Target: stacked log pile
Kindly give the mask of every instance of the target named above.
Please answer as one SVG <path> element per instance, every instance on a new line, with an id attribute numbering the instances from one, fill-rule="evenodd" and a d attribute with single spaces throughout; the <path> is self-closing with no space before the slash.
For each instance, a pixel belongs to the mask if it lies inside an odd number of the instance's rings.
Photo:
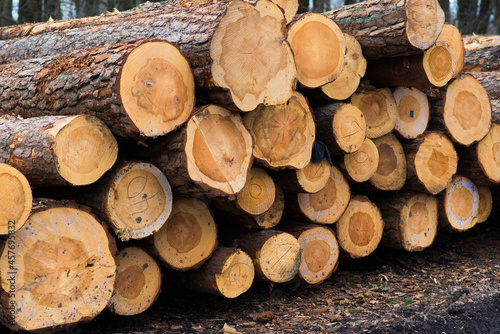
<path id="1" fill-rule="evenodd" d="M 220 0 L 189 2 L 175 0 L 163 3 L 148 3 L 130 11 L 88 18 L 0 28 L 0 181 L 2 188 L 0 206 L 2 248 L 0 268 L 2 324 L 14 330 L 48 331 L 95 318 L 105 308 L 118 315 L 133 315 L 144 311 L 158 298 L 163 275 L 172 276 L 183 287 L 234 299 L 249 289 L 255 279 L 275 284 L 290 281 L 296 276 L 308 284 L 318 284 L 332 275 L 340 260 L 369 256 L 379 245 L 415 252 L 430 246 L 439 230 L 464 231 L 487 219 L 493 207 L 491 187 L 500 184 L 500 93 L 498 68 L 483 60 L 491 51 L 465 50 L 460 32 L 445 21 L 437 0 L 419 1 L 371 0 L 323 13 L 296 14 L 298 1 Z"/>

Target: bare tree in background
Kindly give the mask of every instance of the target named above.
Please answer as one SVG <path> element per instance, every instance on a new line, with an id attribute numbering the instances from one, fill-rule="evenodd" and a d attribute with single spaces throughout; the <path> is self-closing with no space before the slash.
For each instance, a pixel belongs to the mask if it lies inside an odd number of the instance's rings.
<path id="1" fill-rule="evenodd" d="M 438 0 L 439 3 L 445 14 L 445 18 L 446 22 L 452 23 L 451 22 L 451 18 L 450 11 L 449 0 Z"/>
<path id="2" fill-rule="evenodd" d="M 0 0 L 0 26 L 2 26 L 13 25 L 15 22 L 12 16 L 12 0 Z"/>
<path id="3" fill-rule="evenodd" d="M 43 13 L 43 17 L 41 18 L 45 21 L 49 20 L 49 18 L 51 18 L 55 20 L 62 19 L 61 2 L 60 0 L 44 0 Z"/>
<path id="4" fill-rule="evenodd" d="M 42 0 L 19 0 L 18 23 L 34 22 L 38 22 L 42 21 L 42 12 L 43 8 L 42 4 Z"/>

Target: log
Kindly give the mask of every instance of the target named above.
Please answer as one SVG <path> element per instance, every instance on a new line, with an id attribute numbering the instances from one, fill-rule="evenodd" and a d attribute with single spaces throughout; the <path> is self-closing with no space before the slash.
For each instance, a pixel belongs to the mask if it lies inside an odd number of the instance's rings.
<path id="1" fill-rule="evenodd" d="M 152 235 L 149 239 L 151 250 L 166 267 L 174 270 L 183 271 L 200 267 L 212 254 L 217 247 L 217 227 L 213 219 L 212 214 L 206 204 L 200 200 L 192 198 L 180 198 L 174 201 L 171 214 L 160 230 Z"/>
<path id="2" fill-rule="evenodd" d="M 500 66 L 499 52 L 500 48 L 500 39 L 496 36 L 478 36 L 474 35 L 466 41 L 464 41 L 465 47 L 464 68 L 462 69 L 466 72 L 485 72 L 500 71 Z"/>
<path id="3" fill-rule="evenodd" d="M 396 191 L 401 189 L 405 185 L 407 174 L 407 166 L 406 159 L 403 147 L 401 143 L 392 132 L 382 137 L 372 140 L 378 151 L 379 159 L 378 166 L 374 174 L 369 179 L 369 183 L 376 189 L 384 191 Z"/>
<path id="4" fill-rule="evenodd" d="M 475 226 L 477 222 L 476 216 L 477 216 L 479 205 L 479 194 L 477 186 L 469 179 L 460 175 L 455 175 L 450 183 L 442 193 L 438 195 L 439 209 L 438 211 L 439 227 L 442 230 L 461 232 L 468 230 Z"/>
<path id="5" fill-rule="evenodd" d="M 270 174 L 275 182 L 284 192 L 307 193 L 315 193 L 321 190 L 328 182 L 330 175 L 330 165 L 326 158 L 320 162 L 311 162 L 301 169 L 286 169 L 278 171 L 270 171 Z"/>
<path id="6" fill-rule="evenodd" d="M 402 249 L 409 252 L 421 251 L 430 246 L 433 242 L 437 233 L 438 221 L 438 202 L 434 196 L 427 194 L 407 192 L 398 192 L 384 196 L 373 196 L 374 204 L 375 202 L 381 212 L 384 223 L 384 232 L 381 241 L 381 245 L 389 248 Z"/>
<path id="7" fill-rule="evenodd" d="M 316 136 L 327 145 L 328 150 L 331 155 L 338 155 L 348 153 L 352 153 L 358 151 L 362 145 L 366 137 L 366 121 L 364 115 L 359 108 L 352 104 L 348 103 L 333 103 L 313 108 L 316 127 Z"/>
<path id="8" fill-rule="evenodd" d="M 176 46 L 164 41 L 147 39 L 109 45 L 70 52 L 62 58 L 58 55 L 32 59 L 0 66 L 0 74 L 2 78 L 0 109 L 3 114 L 20 115 L 25 118 L 48 115 L 63 115 L 88 114 L 101 118 L 116 136 L 126 139 L 149 138 L 163 135 L 177 128 L 186 121 L 192 112 L 194 103 L 194 80 L 189 65 Z"/>
<path id="9" fill-rule="evenodd" d="M 479 204 L 478 211 L 476 217 L 477 223 L 482 223 L 487 221 L 492 211 L 493 207 L 493 199 L 491 191 L 488 186 L 478 186 L 479 200 Z"/>
<path id="10" fill-rule="evenodd" d="M 284 104 L 273 106 L 260 106 L 255 110 L 244 115 L 244 121 L 254 140 L 255 144 L 253 154 L 256 162 L 271 169 L 275 169 L 292 168 L 297 169 L 304 168 L 310 161 L 312 149 L 315 138 L 315 126 L 311 108 L 309 106 L 306 99 L 299 92 L 294 92 L 293 96 Z"/>
<path id="11" fill-rule="evenodd" d="M 28 218 L 31 211 L 33 199 L 32 190 L 28 181 L 24 175 L 17 169 L 7 164 L 0 163 L 0 184 L 2 185 L 2 189 L 0 192 L 0 235 L 8 235 L 13 234 L 21 228 Z"/>
<path id="12" fill-rule="evenodd" d="M 418 53 L 431 47 L 441 32 L 445 21 L 444 13 L 437 0 L 416 1 L 412 0 L 401 1 L 397 0 L 370 0 L 332 10 L 323 14 L 334 20 L 343 32 L 353 35 L 361 44 L 365 58 L 378 58 L 408 55 Z"/>
<path id="13" fill-rule="evenodd" d="M 349 185 L 340 171 L 335 167 L 331 165 L 329 179 L 325 187 L 317 193 L 309 194 L 311 193 L 288 194 L 285 198 L 286 203 L 285 210 L 285 215 L 296 220 L 303 220 L 321 224 L 333 224 L 338 220 L 346 208 L 351 196 Z"/>
<path id="14" fill-rule="evenodd" d="M 285 18 L 287 24 L 291 22 L 296 15 L 298 10 L 299 5 L 299 1 L 297 0 L 271 0 L 271 1 L 283 10 Z"/>
<path id="15" fill-rule="evenodd" d="M 337 100 L 346 100 L 356 91 L 359 85 L 361 78 L 365 75 L 367 64 L 365 57 L 363 55 L 361 46 L 357 40 L 352 35 L 344 34 L 347 52 L 344 58 L 345 63 L 339 76 L 333 81 L 322 86 L 321 87 L 322 92 L 332 99 Z"/>
<path id="16" fill-rule="evenodd" d="M 111 297 L 115 280 L 116 264 L 113 256 L 112 241 L 101 224 L 91 214 L 71 203 L 57 203 L 50 201 L 36 200 L 31 215 L 21 229 L 9 236 L 1 252 L 0 272 L 2 291 L 0 296 L 2 317 L 0 318 L 3 324 L 13 330 L 33 331 L 48 330 L 55 331 L 69 324 L 76 324 L 93 319 L 105 308 Z"/>
<path id="17" fill-rule="evenodd" d="M 398 116 L 395 127 L 396 133 L 403 138 L 408 139 L 414 139 L 423 134 L 427 127 L 430 115 L 430 108 L 427 96 L 421 91 L 415 88 L 407 87 L 397 87 L 393 93 L 398 109 Z"/>
<path id="18" fill-rule="evenodd" d="M 298 277 L 308 284 L 318 284 L 329 278 L 336 269 L 338 265 L 339 251 L 338 243 L 332 230 L 325 226 L 320 226 L 313 224 L 294 222 L 286 222 L 280 225 L 280 229 L 293 235 L 299 242 L 301 249 L 301 263 L 299 268 Z"/>
<path id="19" fill-rule="evenodd" d="M 122 249 L 117 256 L 117 267 L 116 280 L 113 294 L 107 308 L 113 314 L 125 316 L 137 315 L 145 311 L 154 304 L 160 294 L 162 281 L 162 274 L 160 266 L 156 259 L 139 246 L 129 246 Z"/>
<path id="20" fill-rule="evenodd" d="M 462 74 L 455 79 L 446 87 L 446 91 L 439 98 L 431 99 L 431 117 L 429 123 L 429 129 L 433 130 L 446 131 L 447 135 L 456 143 L 462 146 L 469 146 L 481 140 L 489 131 L 491 124 L 491 108 L 487 92 L 475 78 L 468 74 Z"/>
<path id="21" fill-rule="evenodd" d="M 373 203 L 364 195 L 354 195 L 351 199 L 346 209 L 336 224 L 336 235 L 341 251 L 341 256 L 353 259 L 365 257 L 372 253 L 377 247 L 381 239 L 384 227 L 384 223 L 380 211 L 377 206 Z"/>
<path id="22" fill-rule="evenodd" d="M 437 39 L 436 44 L 441 41 L 445 41 L 452 48 L 455 59 L 455 65 L 453 73 L 453 78 L 457 77 L 464 69 L 465 49 L 464 44 L 463 37 L 457 27 L 449 23 L 445 23 L 441 32 Z"/>
<path id="23" fill-rule="evenodd" d="M 165 173 L 175 193 L 181 194 L 185 196 L 211 197 L 224 196 L 230 197 L 240 192 L 244 187 L 253 159 L 253 138 L 246 128 L 241 117 L 236 113 L 215 105 L 208 105 L 199 108 L 186 124 L 177 131 L 148 144 L 149 148 L 145 153 L 157 167 Z"/>
<path id="24" fill-rule="evenodd" d="M 199 269 L 176 273 L 176 277 L 185 288 L 199 292 L 222 296 L 226 298 L 235 298 L 246 292 L 251 286 L 253 282 L 255 274 L 255 269 L 251 258 L 241 249 L 219 246 L 210 259 L 202 266 Z"/>
<path id="25" fill-rule="evenodd" d="M 378 168 L 380 159 L 377 147 L 371 139 L 366 138 L 360 148 L 355 152 L 346 154 L 339 160 L 338 164 L 344 175 L 350 181 L 360 183 L 369 180 L 376 172 Z"/>
<path id="26" fill-rule="evenodd" d="M 269 229 L 256 232 L 250 232 L 237 240 L 237 245 L 252 258 L 255 269 L 255 278 L 261 280 L 273 283 L 283 283 L 292 280 L 299 270 L 301 259 L 300 245 L 296 238 L 289 233 Z"/>
<path id="27" fill-rule="evenodd" d="M 444 190 L 457 170 L 458 156 L 452 142 L 442 133 L 432 131 L 428 131 L 412 141 L 402 142 L 405 153 L 407 164 L 407 180 L 405 184 L 405 188 L 412 191 L 428 193 L 435 195 Z"/>
<path id="28" fill-rule="evenodd" d="M 118 152 L 118 145 L 113 135 L 101 120 L 92 116 L 77 115 L 75 116 L 54 116 L 36 117 L 28 119 L 20 119 L 13 117 L 6 117 L 0 118 L 0 162 L 9 164 L 20 170 L 26 177 L 32 185 L 87 185 L 96 181 L 115 164 Z"/>
<path id="29" fill-rule="evenodd" d="M 472 75 L 482 86 L 486 91 L 490 99 L 495 100 L 500 100 L 500 71 L 496 72 L 487 72 L 483 71 L 481 72 L 469 72 L 468 74 Z"/>
<path id="30" fill-rule="evenodd" d="M 318 87 L 333 81 L 339 76 L 344 66 L 344 59 L 346 52 L 346 43 L 344 35 L 335 22 L 329 18 L 319 13 L 313 13 L 310 12 L 297 15 L 288 27 L 288 35 L 287 39 L 293 52 L 297 69 L 297 79 L 304 86 L 313 88 Z"/>
<path id="31" fill-rule="evenodd" d="M 388 88 L 381 89 L 366 90 L 362 89 L 351 96 L 351 103 L 360 109 L 365 116 L 366 126 L 366 136 L 371 139 L 380 137 L 390 132 L 394 129 L 398 116 L 398 109 L 392 93 Z"/>

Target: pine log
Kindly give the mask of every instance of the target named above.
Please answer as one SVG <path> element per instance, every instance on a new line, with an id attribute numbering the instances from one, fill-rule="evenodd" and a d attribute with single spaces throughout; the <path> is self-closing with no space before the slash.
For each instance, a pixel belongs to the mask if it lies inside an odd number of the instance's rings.
<path id="1" fill-rule="evenodd" d="M 373 141 L 368 138 L 366 138 L 360 148 L 355 152 L 346 154 L 339 160 L 338 164 L 343 173 L 349 181 L 360 183 L 369 180 L 377 171 L 379 163 L 379 151 Z"/>
<path id="2" fill-rule="evenodd" d="M 84 185 L 93 183 L 115 164 L 118 152 L 118 145 L 113 135 L 101 120 L 92 116 L 75 115 L 77 116 L 54 116 L 36 117 L 28 119 L 20 119 L 12 117 L 6 117 L 0 118 L 0 162 L 9 164 L 20 170 L 26 177 L 32 185 Z"/>
<path id="3" fill-rule="evenodd" d="M 269 229 L 256 232 L 252 231 L 237 240 L 238 247 L 248 254 L 252 258 L 255 269 L 255 278 L 261 280 L 276 283 L 282 283 L 290 281 L 298 273 L 301 261 L 301 256 L 300 245 L 297 239 L 289 233 Z"/>
<path id="4" fill-rule="evenodd" d="M 272 2 L 282 9 L 284 13 L 285 19 L 287 24 L 291 22 L 293 20 L 297 13 L 299 5 L 299 1 L 297 0 L 269 0 Z"/>
<path id="5" fill-rule="evenodd" d="M 315 193 L 321 190 L 328 182 L 330 175 L 330 165 L 326 158 L 320 162 L 311 162 L 301 169 L 286 169 L 278 171 L 270 171 L 270 174 L 275 182 L 275 183 L 279 185 L 284 192 L 307 193 Z"/>
<path id="6" fill-rule="evenodd" d="M 439 98 L 431 99 L 431 117 L 429 123 L 429 129 L 441 131 L 446 131 L 447 135 L 456 143 L 463 146 L 469 146 L 481 140 L 487 134 L 490 129 L 491 123 L 491 107 L 487 92 L 477 80 L 472 76 L 468 74 L 461 74 L 458 78 L 453 80 L 446 88 L 446 91 Z"/>
<path id="7" fill-rule="evenodd" d="M 393 93 L 398 109 L 398 116 L 395 127 L 395 130 L 397 134 L 406 139 L 415 139 L 425 131 L 428 124 L 430 113 L 430 108 L 427 96 L 422 92 L 415 88 L 403 87 L 397 87 Z"/>
<path id="8" fill-rule="evenodd" d="M 432 131 L 428 131 L 414 140 L 402 143 L 405 152 L 407 164 L 407 180 L 404 187 L 413 191 L 429 193 L 435 195 L 444 190 L 457 170 L 458 156 L 452 142 L 442 133 Z"/>
<path id="9" fill-rule="evenodd" d="M 444 13 L 437 0 L 427 0 L 423 1 L 413 0 L 402 1 L 398 0 L 369 0 L 336 9 L 323 14 L 334 20 L 339 26 L 343 32 L 353 35 L 359 42 L 363 49 L 363 53 L 366 58 L 378 58 L 408 55 L 418 53 L 431 47 L 441 32 L 445 21 Z"/>
<path id="10" fill-rule="evenodd" d="M 491 191 L 488 186 L 478 186 L 479 198 L 479 204 L 478 211 L 476 217 L 477 223 L 482 223 L 487 221 L 492 211 L 493 207 L 493 199 Z"/>
<path id="11" fill-rule="evenodd" d="M 316 127 L 316 136 L 327 145 L 330 155 L 336 155 L 356 152 L 362 145 L 366 137 L 366 121 L 364 116 L 360 109 L 354 105 L 349 103 L 333 103 L 326 105 L 313 108 Z"/>
<path id="12" fill-rule="evenodd" d="M 318 87 L 333 81 L 338 77 L 344 66 L 344 59 L 346 52 L 346 43 L 344 35 L 335 22 L 329 18 L 321 14 L 308 12 L 297 16 L 288 27 L 288 41 L 294 54 L 295 61 L 297 68 L 297 79 L 304 86 L 313 88 Z"/>
<path id="13" fill-rule="evenodd" d="M 25 118 L 37 116 L 54 115 L 89 114 L 101 118 L 115 135 L 122 138 L 156 137 L 170 132 L 185 122 L 192 113 L 194 102 L 194 80 L 188 63 L 175 46 L 165 41 L 153 40 L 139 40 L 74 51 L 63 56 L 52 56 L 27 60 L 0 66 L 0 73 L 2 80 L 0 87 L 0 109 L 3 114 L 20 115 Z"/>
<path id="14" fill-rule="evenodd" d="M 71 203 L 55 203 L 51 201 L 36 200 L 31 215 L 21 229 L 14 234 L 10 235 L 1 253 L 0 272 L 2 290 L 0 298 L 3 324 L 13 330 L 33 331 L 46 330 L 52 331 L 61 330 L 64 325 L 76 324 L 93 319 L 105 308 L 111 297 L 115 280 L 116 266 L 112 241 L 101 224 L 89 213 Z"/>
<path id="15" fill-rule="evenodd" d="M 373 142 L 377 148 L 379 157 L 378 166 L 374 174 L 370 177 L 369 182 L 375 189 L 386 191 L 396 191 L 401 189 L 405 185 L 407 174 L 407 166 L 406 159 L 403 147 L 401 143 L 392 132 L 382 137 L 373 140 Z"/>
<path id="16" fill-rule="evenodd" d="M 460 232 L 465 231 L 475 226 L 477 222 L 476 216 L 477 216 L 479 205 L 479 194 L 477 186 L 469 179 L 460 175 L 455 175 L 445 191 L 438 195 L 439 208 L 438 212 L 439 226 L 440 229 Z"/>
<path id="17" fill-rule="evenodd" d="M 466 41 L 464 41 L 466 51 L 465 52 L 465 62 L 463 70 L 466 72 L 479 72 L 486 71 L 484 72 L 500 71 L 500 38 L 497 36 L 479 36 L 474 35 Z"/>
<path id="18" fill-rule="evenodd" d="M 215 105 L 207 105 L 199 108 L 185 125 L 178 130 L 149 144 L 149 149 L 145 150 L 152 162 L 165 173 L 174 191 L 185 196 L 211 197 L 222 196 L 233 196 L 243 190 L 253 159 L 253 138 L 246 128 L 241 117 L 236 113 Z"/>
<path id="19" fill-rule="evenodd" d="M 359 43 L 352 35 L 344 34 L 347 52 L 344 58 L 345 63 L 339 76 L 333 81 L 322 86 L 321 87 L 322 92 L 332 99 L 337 100 L 347 100 L 357 89 L 361 79 L 365 74 L 367 67 L 367 63 L 362 51 L 361 45 Z"/>
<path id="20" fill-rule="evenodd" d="M 366 126 L 366 136 L 371 139 L 380 137 L 390 132 L 394 129 L 398 116 L 398 109 L 392 93 L 387 87 L 382 89 L 367 90 L 361 89 L 361 92 L 356 93 L 351 96 L 351 103 L 360 109 L 365 116 Z"/>
<path id="21" fill-rule="evenodd" d="M 445 23 L 441 32 L 437 39 L 436 44 L 443 41 L 447 43 L 452 49 L 455 59 L 455 65 L 453 73 L 453 78 L 457 77 L 464 69 L 464 65 L 465 51 L 463 37 L 457 27 L 449 23 Z"/>
<path id="22" fill-rule="evenodd" d="M 315 138 L 315 125 L 311 109 L 308 104 L 306 99 L 298 92 L 294 92 L 293 96 L 284 104 L 273 106 L 260 106 L 253 111 L 245 114 L 244 121 L 251 134 L 254 139 L 255 145 L 253 154 L 257 162 L 269 168 L 274 169 L 292 168 L 297 169 L 304 168 L 310 161 L 312 149 Z"/>
<path id="23" fill-rule="evenodd" d="M 162 274 L 160 266 L 156 259 L 140 247 L 136 246 L 128 246 L 120 251 L 117 256 L 117 267 L 116 280 L 113 294 L 107 308 L 114 314 L 127 316 L 139 314 L 145 311 L 154 304 L 160 294 L 162 281 Z"/>
<path id="24" fill-rule="evenodd" d="M 398 192 L 384 196 L 374 196 L 373 199 L 380 210 L 385 224 L 381 244 L 386 247 L 401 249 L 411 252 L 416 251 L 421 251 L 430 246 L 433 242 L 437 233 L 438 221 L 438 203 L 435 197 L 431 195 L 419 193 Z"/>
<path id="25" fill-rule="evenodd" d="M 290 98 L 296 75 L 292 52 L 286 40 L 286 29 L 284 15 L 277 6 L 267 1 L 260 0 L 250 3 L 237 0 L 221 0 L 214 3 L 208 2 L 193 6 L 189 4 L 170 6 L 168 2 L 159 4 L 137 15 L 129 15 L 127 19 L 120 18 L 97 24 L 78 24 L 73 28 L 62 29 L 51 32 L 47 31 L 25 37 L 0 41 L 0 64 L 18 60 L 60 54 L 93 46 L 101 46 L 138 38 L 158 38 L 176 44 L 192 66 L 197 86 L 210 91 L 215 90 L 214 98 L 221 93 L 221 89 L 229 89 L 231 96 L 230 101 L 243 111 L 253 110 L 259 103 L 272 104 L 284 103 Z"/>
<path id="26" fill-rule="evenodd" d="M 357 195 L 352 197 L 346 209 L 336 224 L 336 235 L 340 248 L 343 253 L 342 256 L 353 259 L 367 256 L 373 252 L 377 247 L 381 239 L 384 227 L 384 223 L 380 211 L 377 206 L 373 203 L 364 195 Z"/>
<path id="27" fill-rule="evenodd" d="M 486 91 L 490 99 L 495 100 L 500 100 L 500 71 L 494 72 L 487 72 L 483 71 L 481 72 L 473 72 L 467 73 L 474 77 L 482 86 Z M 499 59 L 500 57 L 500 49 L 499 51 Z"/>
<path id="28" fill-rule="evenodd" d="M 320 226 L 313 224 L 294 222 L 286 222 L 280 225 L 281 229 L 293 235 L 299 242 L 301 249 L 301 263 L 299 268 L 298 277 L 309 284 L 318 284 L 329 278 L 336 269 L 338 265 L 339 251 L 338 243 L 332 230 L 325 226 Z"/>
<path id="29" fill-rule="evenodd" d="M 325 187 L 317 193 L 310 194 L 310 193 L 289 194 L 285 197 L 286 203 L 285 210 L 285 214 L 290 217 L 297 220 L 304 220 L 320 224 L 333 224 L 338 220 L 346 208 L 351 196 L 349 185 L 340 171 L 335 167 L 331 165 L 329 179 Z"/>
<path id="30" fill-rule="evenodd" d="M 152 235 L 149 239 L 152 251 L 162 263 L 167 267 L 176 270 L 181 271 L 198 268 L 209 258 L 217 247 L 217 227 L 214 221 L 212 214 L 206 204 L 200 200 L 192 198 L 180 198 L 174 201 L 171 214 L 160 230 Z"/>
<path id="31" fill-rule="evenodd" d="M 9 235 L 14 234 L 21 228 L 28 218 L 31 211 L 33 199 L 32 190 L 28 181 L 24 175 L 17 169 L 7 164 L 0 163 L 0 182 L 1 186 L 0 195 L 0 235 Z"/>
<path id="32" fill-rule="evenodd" d="M 176 273 L 176 277 L 185 288 L 196 291 L 221 296 L 228 298 L 236 298 L 248 290 L 251 286 L 253 282 L 255 274 L 255 269 L 251 258 L 243 251 L 237 248 L 230 248 L 219 246 L 209 260 L 202 266 L 199 269 Z"/>

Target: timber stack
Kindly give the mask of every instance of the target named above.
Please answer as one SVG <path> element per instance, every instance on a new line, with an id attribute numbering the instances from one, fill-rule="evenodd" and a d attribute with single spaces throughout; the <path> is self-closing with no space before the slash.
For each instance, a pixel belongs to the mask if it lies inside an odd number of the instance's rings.
<path id="1" fill-rule="evenodd" d="M 173 1 L 143 4 L 130 11 L 109 13 L 96 17 L 0 27 L 0 218 L 1 249 L 0 266 L 2 324 L 15 331 L 52 331 L 93 319 L 106 308 L 117 316 L 143 313 L 159 297 L 163 276 L 173 277 L 182 287 L 234 299 L 247 291 L 255 279 L 273 284 L 291 281 L 296 276 L 307 284 L 318 284 L 330 277 L 342 260 L 369 256 L 379 245 L 409 251 L 420 251 L 430 246 L 439 231 L 464 231 L 487 220 L 493 207 L 494 187 L 500 183 L 500 64 L 490 56 L 499 46 L 466 48 L 459 30 L 447 22 L 437 0 L 370 0 L 323 13 L 297 13 L 298 1 L 264 0 Z"/>

